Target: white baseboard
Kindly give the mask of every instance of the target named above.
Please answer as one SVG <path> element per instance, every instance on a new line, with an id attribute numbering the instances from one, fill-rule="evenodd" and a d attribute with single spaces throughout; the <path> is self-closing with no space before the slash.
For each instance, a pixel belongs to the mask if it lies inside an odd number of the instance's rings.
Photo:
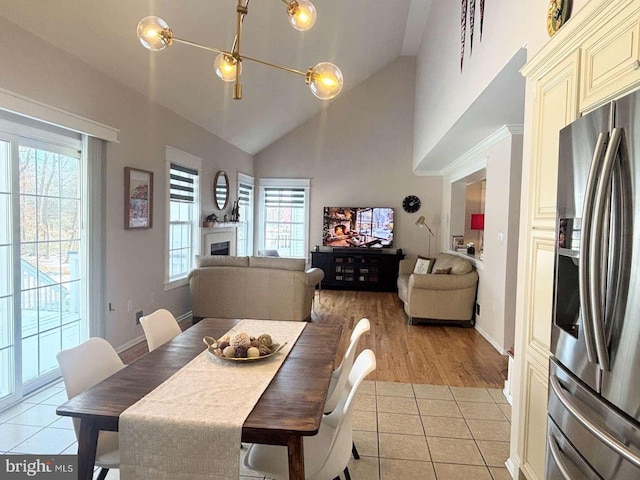
<path id="1" fill-rule="evenodd" d="M 493 338 L 476 323 L 475 328 L 501 355 L 507 355 L 507 351 L 500 346 Z"/>
<path id="2" fill-rule="evenodd" d="M 145 336 L 143 334 L 116 348 L 116 352 L 119 354 L 128 349 L 146 340 Z M 186 321 L 192 321 L 192 312 L 190 311 L 176 318 L 179 323 Z"/>
<path id="3" fill-rule="evenodd" d="M 517 473 L 519 469 L 518 464 L 518 463 L 513 457 L 509 457 L 505 463 L 505 466 L 511 476 L 511 478 L 516 479 L 518 478 Z"/>

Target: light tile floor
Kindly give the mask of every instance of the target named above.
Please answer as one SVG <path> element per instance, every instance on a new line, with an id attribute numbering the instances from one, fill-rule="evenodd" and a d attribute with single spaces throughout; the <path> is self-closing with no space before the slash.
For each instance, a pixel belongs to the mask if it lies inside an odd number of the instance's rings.
<path id="1" fill-rule="evenodd" d="M 504 480 L 512 479 L 504 466 L 509 454 L 509 442 L 511 409 L 500 389 L 493 389 L 365 381 L 360 388 L 354 410 L 354 440 L 361 456 L 360 460 L 351 460 L 349 470 L 353 480 L 391 480 L 404 479 L 427 480 Z M 67 400 L 62 383 L 56 383 L 7 410 L 0 412 L 0 452 L 29 454 L 66 453 L 76 453 L 77 444 L 71 420 L 55 415 L 55 407 Z M 242 468 L 240 480 L 265 479 L 262 475 Z M 107 480 L 119 480 L 118 470 L 111 470 Z"/>

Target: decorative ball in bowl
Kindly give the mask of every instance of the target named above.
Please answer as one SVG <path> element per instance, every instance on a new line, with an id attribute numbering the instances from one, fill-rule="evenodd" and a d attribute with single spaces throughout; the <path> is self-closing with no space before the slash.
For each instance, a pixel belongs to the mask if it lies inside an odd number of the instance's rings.
<path id="1" fill-rule="evenodd" d="M 255 338 L 244 332 L 240 332 L 230 335 L 226 335 L 217 340 L 209 336 L 204 336 L 203 341 L 208 347 L 209 353 L 223 360 L 238 361 L 253 361 L 267 358 L 280 351 L 287 344 L 285 342 L 281 344 L 275 343 L 269 334 L 263 334 Z"/>

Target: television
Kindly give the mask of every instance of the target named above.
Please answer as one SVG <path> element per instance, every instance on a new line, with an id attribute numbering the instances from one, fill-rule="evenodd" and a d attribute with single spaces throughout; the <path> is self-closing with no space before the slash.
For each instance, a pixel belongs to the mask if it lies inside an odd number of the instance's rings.
<path id="1" fill-rule="evenodd" d="M 324 207 L 323 216 L 323 246 L 338 247 L 384 248 L 393 247 L 394 209 L 386 207 Z"/>

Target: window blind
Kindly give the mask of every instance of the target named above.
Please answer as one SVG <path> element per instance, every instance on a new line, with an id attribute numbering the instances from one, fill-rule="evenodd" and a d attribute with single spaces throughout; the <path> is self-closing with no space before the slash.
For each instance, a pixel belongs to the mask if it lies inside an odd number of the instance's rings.
<path id="1" fill-rule="evenodd" d="M 178 164 L 170 163 L 170 200 L 181 202 L 192 203 L 195 201 L 194 194 L 195 190 L 194 185 L 195 179 L 198 175 L 198 171 Z"/>
<path id="2" fill-rule="evenodd" d="M 306 193 L 304 188 L 287 188 L 265 187 L 264 193 L 265 197 L 265 207 L 279 207 L 304 208 L 305 204 Z"/>

